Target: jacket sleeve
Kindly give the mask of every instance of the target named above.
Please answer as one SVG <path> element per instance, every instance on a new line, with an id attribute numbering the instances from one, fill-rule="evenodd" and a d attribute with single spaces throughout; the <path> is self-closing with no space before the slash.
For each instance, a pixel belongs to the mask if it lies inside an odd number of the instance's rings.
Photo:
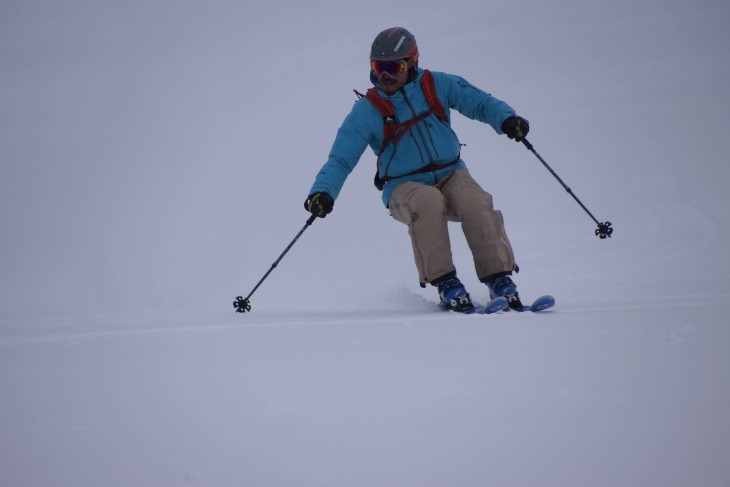
<path id="1" fill-rule="evenodd" d="M 505 102 L 494 97 L 490 94 L 476 87 L 463 78 L 458 76 L 444 73 L 434 73 L 441 100 L 447 100 L 449 107 L 458 111 L 466 117 L 489 124 L 498 134 L 502 134 L 501 125 L 507 118 L 516 114 L 515 110 Z"/>
<path id="2" fill-rule="evenodd" d="M 355 103 L 351 112 L 345 119 L 338 131 L 327 161 L 322 167 L 316 177 L 309 194 L 320 192 L 327 192 L 336 200 L 347 178 L 359 161 L 366 148 L 373 139 L 373 130 L 372 117 L 374 110 L 364 98 Z"/>

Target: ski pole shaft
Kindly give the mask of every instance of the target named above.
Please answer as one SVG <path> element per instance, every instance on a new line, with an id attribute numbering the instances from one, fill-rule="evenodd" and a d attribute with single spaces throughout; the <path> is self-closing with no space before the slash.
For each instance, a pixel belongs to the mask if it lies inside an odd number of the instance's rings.
<path id="1" fill-rule="evenodd" d="M 316 215 L 311 215 L 302 228 L 282 253 L 256 285 L 246 298 L 238 295 L 233 303 L 236 312 L 243 313 L 251 310 L 251 307 L 249 299 L 277 266 L 283 258 L 289 251 L 304 232 L 313 222 L 317 218 Z"/>
<path id="2" fill-rule="evenodd" d="M 598 226 L 594 233 L 602 239 L 610 238 L 613 232 L 613 230 L 611 222 L 599 222 L 595 217 L 582 202 L 573 192 L 569 186 L 565 183 L 545 160 L 541 156 L 534 148 L 532 144 L 524 137 L 521 141 L 537 158 L 561 185 L 575 200 L 597 225 Z"/>

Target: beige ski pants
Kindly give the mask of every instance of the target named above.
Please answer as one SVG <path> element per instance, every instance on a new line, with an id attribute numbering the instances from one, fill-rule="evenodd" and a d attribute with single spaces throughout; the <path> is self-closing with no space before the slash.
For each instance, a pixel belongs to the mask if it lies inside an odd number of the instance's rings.
<path id="1" fill-rule="evenodd" d="M 460 223 L 474 259 L 477 276 L 480 280 L 497 273 L 512 271 L 515 267 L 514 254 L 505 230 L 502 212 L 493 209 L 492 196 L 481 188 L 466 169 L 460 168 L 434 186 L 413 182 L 401 183 L 394 191 L 389 203 L 390 214 L 394 219 L 407 225 L 421 284 L 433 281 L 445 275 L 455 271 L 448 230 L 448 221 Z"/>

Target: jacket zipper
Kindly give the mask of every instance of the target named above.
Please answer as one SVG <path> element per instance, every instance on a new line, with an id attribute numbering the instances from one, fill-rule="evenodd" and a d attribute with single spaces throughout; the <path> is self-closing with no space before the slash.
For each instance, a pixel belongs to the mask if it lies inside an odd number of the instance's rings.
<path id="1" fill-rule="evenodd" d="M 420 121 L 413 125 L 417 132 L 423 146 L 426 151 L 429 160 L 427 165 L 435 163 L 435 158 L 432 154 L 425 136 L 420 125 Z M 417 115 L 414 108 L 406 94 L 404 89 L 401 89 L 403 94 L 404 99 L 407 105 L 411 112 L 413 118 L 415 118 Z M 429 139 L 432 143 L 432 138 L 429 130 L 427 124 L 425 128 Z M 437 181 L 436 172 L 432 170 L 432 174 L 434 181 L 434 185 Z M 426 117 L 423 121 L 425 124 Z M 434 148 L 435 151 L 435 145 Z"/>

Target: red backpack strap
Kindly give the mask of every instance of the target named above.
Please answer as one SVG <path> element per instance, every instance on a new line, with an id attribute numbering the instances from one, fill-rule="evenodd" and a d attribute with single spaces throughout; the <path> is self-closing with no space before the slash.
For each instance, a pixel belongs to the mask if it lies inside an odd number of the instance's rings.
<path id="1" fill-rule="evenodd" d="M 437 95 L 433 74 L 428 70 L 424 70 L 421 82 L 422 88 L 430 107 L 438 118 L 443 121 L 448 121 L 445 111 L 441 102 Z"/>
<path id="2" fill-rule="evenodd" d="M 397 127 L 395 110 L 391 102 L 378 94 L 376 88 L 369 88 L 366 93 L 365 98 L 376 108 L 383 118 L 383 125 L 384 137 L 383 148 L 395 135 Z"/>
<path id="3" fill-rule="evenodd" d="M 384 183 L 379 176 L 379 172 L 381 156 L 385 149 L 388 143 L 395 139 L 397 130 L 399 125 L 397 124 L 395 110 L 391 102 L 379 95 L 376 88 L 371 88 L 367 90 L 365 97 L 378 111 L 381 115 L 383 120 L 383 142 L 378 152 L 376 164 L 376 170 L 374 178 L 374 183 L 377 188 L 382 191 Z"/>
<path id="4" fill-rule="evenodd" d="M 394 144 L 409 131 L 414 124 L 433 114 L 442 121 L 448 122 L 443 106 L 437 95 L 433 74 L 425 69 L 421 82 L 421 86 L 429 105 L 429 110 L 416 117 L 399 124 L 396 120 L 395 110 L 391 102 L 379 95 L 376 88 L 369 88 L 364 97 L 376 108 L 383 118 L 383 142 L 378 152 L 376 165 L 375 184 L 378 189 L 382 190 L 385 183 L 392 178 L 381 179 L 379 175 L 380 159 L 388 143 Z M 423 169 L 412 172 L 406 175 L 438 169 L 458 163 L 459 157 L 455 161 L 439 166 L 430 165 Z M 359 92 L 355 91 L 360 97 Z"/>

